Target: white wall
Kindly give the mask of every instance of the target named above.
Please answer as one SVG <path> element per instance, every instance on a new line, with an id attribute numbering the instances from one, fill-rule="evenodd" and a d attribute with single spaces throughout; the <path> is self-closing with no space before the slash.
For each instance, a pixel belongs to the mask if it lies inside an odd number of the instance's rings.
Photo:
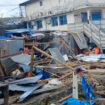
<path id="1" fill-rule="evenodd" d="M 68 13 L 67 16 L 68 24 L 73 23 L 75 23 L 74 13 Z"/>
<path id="2" fill-rule="evenodd" d="M 74 14 L 72 13 L 68 13 L 67 16 L 67 21 L 68 24 L 66 24 L 67 25 L 60 25 L 59 22 L 59 15 L 57 15 L 58 17 L 58 26 L 52 26 L 52 23 L 48 24 L 46 24 L 46 19 L 42 19 L 43 28 L 39 29 L 40 30 L 58 30 L 67 31 L 68 29 L 68 25 L 69 24 L 71 23 L 74 23 L 75 22 L 74 18 Z M 51 17 L 48 17 L 47 20 L 50 19 L 51 21 Z M 36 29 L 34 30 L 37 30 L 37 26 L 33 27 Z"/>
<path id="3" fill-rule="evenodd" d="M 105 9 L 102 9 L 102 18 L 105 19 Z"/>
<path id="4" fill-rule="evenodd" d="M 68 7 L 66 6 L 70 7 L 70 6 L 74 7 L 72 6 L 76 7 L 80 5 L 85 4 L 89 2 L 94 4 L 97 3 L 105 3 L 105 0 L 43 0 L 41 1 L 43 1 L 43 6 L 40 6 L 40 2 L 41 0 L 39 0 L 37 1 L 36 1 L 32 3 L 27 5 L 26 8 L 26 12 L 27 16 L 30 16 L 28 17 L 35 15 L 36 11 L 38 14 L 38 11 L 43 12 L 47 10 L 53 9 L 53 11 L 55 7 L 58 6 L 63 6 Z"/>
<path id="5" fill-rule="evenodd" d="M 57 6 L 67 6 L 65 5 L 72 6 L 70 5 L 75 6 L 81 5 L 88 2 L 95 3 L 100 3 L 105 2 L 105 0 L 42 0 L 43 2 L 43 6 L 40 6 L 40 2 L 38 2 L 41 0 L 38 0 L 38 1 L 30 4 L 26 6 L 27 15 L 28 17 L 33 16 L 36 12 L 39 13 L 39 11 L 45 12 L 44 11 L 52 9 L 55 10 L 53 9 Z M 87 9 L 83 9 L 81 10 L 80 10 L 76 12 L 75 13 L 71 12 L 67 14 L 67 18 L 68 24 L 73 23 L 77 22 L 75 23 L 81 22 L 81 12 L 85 11 L 86 13 Z M 58 26 L 54 27 L 52 27 L 52 24 L 46 24 L 46 19 L 42 19 L 43 27 L 43 28 L 39 30 L 47 30 L 45 29 L 54 30 L 67 30 L 67 25 Z M 105 9 L 103 9 L 102 14 L 102 15 L 105 20 Z M 97 11 L 97 9 L 101 10 L 98 8 L 96 8 Z M 36 25 L 35 28 L 36 29 L 37 29 Z"/>
<path id="6" fill-rule="evenodd" d="M 105 0 L 88 0 L 88 2 L 95 3 L 105 3 Z"/>
<path id="7" fill-rule="evenodd" d="M 43 6 L 40 6 L 40 1 L 42 0 L 37 0 L 39 1 L 34 2 L 30 4 L 26 5 L 26 13 L 28 17 L 33 16 L 36 14 L 34 13 L 39 13 L 39 11 L 42 12 L 47 11 L 51 9 L 54 10 L 56 6 L 57 7 L 61 6 L 65 7 L 63 6 L 68 7 L 65 5 L 72 6 L 73 6 L 73 0 L 43 0 L 41 1 L 43 1 Z M 58 9 L 60 9 L 59 7 Z"/>

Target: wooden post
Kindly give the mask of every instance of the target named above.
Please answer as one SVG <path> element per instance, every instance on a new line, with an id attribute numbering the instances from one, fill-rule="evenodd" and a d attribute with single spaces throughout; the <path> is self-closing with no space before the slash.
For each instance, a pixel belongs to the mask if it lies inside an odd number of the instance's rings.
<path id="1" fill-rule="evenodd" d="M 30 73 L 32 77 L 32 73 L 34 64 L 34 51 L 32 46 L 31 53 L 31 59 L 30 72 Z"/>
<path id="2" fill-rule="evenodd" d="M 78 99 L 78 75 L 74 73 L 73 74 L 73 96 L 71 97 Z"/>
<path id="3" fill-rule="evenodd" d="M 1 49 L 1 57 L 5 56 L 4 55 L 4 49 Z"/>
<path id="4" fill-rule="evenodd" d="M 54 57 L 45 52 L 38 48 L 34 46 L 33 45 L 34 50 L 35 50 L 41 53 L 49 58 L 53 59 L 54 60 L 64 66 L 68 68 L 73 71 L 75 71 L 75 69 L 70 66 L 66 64 Z"/>

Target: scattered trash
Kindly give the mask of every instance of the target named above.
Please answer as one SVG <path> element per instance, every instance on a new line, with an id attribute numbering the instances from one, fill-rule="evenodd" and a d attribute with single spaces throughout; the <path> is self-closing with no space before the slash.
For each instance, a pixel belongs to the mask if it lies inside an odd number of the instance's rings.
<path id="1" fill-rule="evenodd" d="M 34 83 L 41 79 L 43 76 L 43 74 L 40 74 L 34 77 L 26 78 L 18 80 L 16 80 L 12 82 L 8 83 L 11 84 L 15 84 L 22 85 Z"/>
<path id="2" fill-rule="evenodd" d="M 87 55 L 83 53 L 88 49 L 87 43 L 82 33 L 82 37 L 78 37 L 80 36 L 73 34 L 75 41 L 71 39 L 71 34 L 70 36 L 67 32 L 63 32 L 57 31 L 55 32 L 43 31 L 40 32 L 32 33 L 29 35 L 25 35 L 24 38 L 24 47 L 23 47 L 18 51 L 22 51 L 20 54 L 20 52 L 16 54 L 8 55 L 5 56 L 2 54 L 4 50 L 5 49 L 1 49 L 1 47 L 3 48 L 4 44 L 4 43 L 0 41 L 1 45 L 0 49 L 0 53 L 2 56 L 0 56 L 0 81 L 4 83 L 7 83 L 9 88 L 10 97 L 15 97 L 17 98 L 13 100 L 13 103 L 17 103 L 21 102 L 24 103 L 30 101 L 29 98 L 33 98 L 34 102 L 45 100 L 45 103 L 48 103 L 49 99 L 51 101 L 50 105 L 55 105 L 57 101 L 58 102 L 62 103 L 62 105 L 92 105 L 96 103 L 97 98 L 96 96 L 102 97 L 103 99 L 105 92 L 105 75 L 104 77 L 105 69 L 105 64 L 104 66 L 105 59 L 105 55 L 103 54 L 89 54 Z M 77 95 L 75 94 L 78 93 L 78 99 L 74 98 L 70 98 Z M 20 44 L 19 46 L 15 48 L 17 51 L 19 47 L 20 48 Z M 15 39 L 13 42 L 18 38 L 16 35 Z M 2 97 L 2 93 L 0 93 L 1 98 Z M 82 82 L 81 80 L 80 76 L 81 78 L 82 76 Z M 77 90 L 77 86 L 78 84 L 78 88 Z M 84 96 L 85 94 L 86 98 Z M 73 91 L 76 90 L 75 92 Z"/>
<path id="3" fill-rule="evenodd" d="M 91 54 L 86 56 L 84 55 L 79 55 L 77 56 L 78 60 L 80 60 L 88 62 L 99 62 L 97 61 L 101 62 L 105 62 L 105 55 L 103 54 Z"/>

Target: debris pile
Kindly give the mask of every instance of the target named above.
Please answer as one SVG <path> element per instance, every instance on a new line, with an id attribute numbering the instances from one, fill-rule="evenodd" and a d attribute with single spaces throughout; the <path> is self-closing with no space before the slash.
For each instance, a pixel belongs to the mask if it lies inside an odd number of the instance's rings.
<path id="1" fill-rule="evenodd" d="M 100 102 L 100 99 L 103 103 L 104 102 L 105 94 L 105 74 L 104 76 L 105 70 L 105 65 L 104 63 L 105 59 L 105 55 L 103 54 L 91 54 L 87 55 L 83 53 L 81 46 L 80 47 L 81 43 L 80 41 L 79 43 L 75 35 L 75 38 L 73 38 L 77 41 L 72 42 L 70 41 L 73 35 L 66 32 L 51 32 L 47 33 L 43 32 L 44 33 L 36 33 L 32 35 L 29 39 L 24 39 L 25 42 L 24 45 L 23 51 L 17 52 L 12 54 L 8 54 L 6 53 L 0 57 L 0 87 L 1 87 L 6 84 L 9 94 L 7 91 L 7 96 L 9 95 L 9 99 L 8 103 L 11 104 L 21 103 L 22 104 L 28 105 L 32 103 L 35 105 L 40 105 L 43 100 L 46 105 L 54 103 L 54 104 L 61 103 L 64 105 L 67 103 L 68 105 L 72 103 L 73 104 L 84 105 L 90 105 L 97 104 L 96 101 Z M 0 93 L 1 99 L 3 98 L 2 96 L 3 92 L 1 88 Z M 86 43 L 83 47 L 87 48 L 87 47 Z M 63 34 L 65 35 L 60 35 Z M 15 39 L 10 39 L 13 40 Z"/>

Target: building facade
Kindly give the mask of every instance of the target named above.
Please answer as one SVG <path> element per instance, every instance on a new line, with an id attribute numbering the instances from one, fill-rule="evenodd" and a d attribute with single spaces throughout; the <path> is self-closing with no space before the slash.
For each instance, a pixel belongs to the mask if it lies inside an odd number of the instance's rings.
<path id="1" fill-rule="evenodd" d="M 30 0 L 21 4 L 20 3 L 21 15 L 25 17 L 27 22 L 27 26 L 30 28 L 34 28 L 36 30 L 58 30 L 67 31 L 68 29 L 68 24 L 82 23 L 89 22 L 89 20 L 94 21 L 99 21 L 103 19 L 105 19 L 105 0 Z"/>

